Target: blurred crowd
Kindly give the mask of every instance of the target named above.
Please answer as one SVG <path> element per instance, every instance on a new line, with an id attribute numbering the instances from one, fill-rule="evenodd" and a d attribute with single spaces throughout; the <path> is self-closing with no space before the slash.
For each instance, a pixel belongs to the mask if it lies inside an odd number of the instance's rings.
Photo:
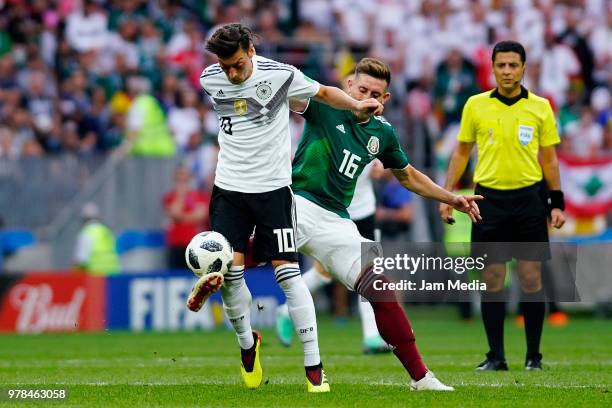
<path id="1" fill-rule="evenodd" d="M 196 1 L 92 0 L 5 0 L 0 3 L 0 158 L 36 157 L 66 153 L 83 157 L 108 152 L 122 143 L 133 129 L 129 113 L 138 94 L 147 93 L 154 96 L 162 111 L 174 148 L 166 151 L 167 155 L 182 155 L 202 188 L 210 189 L 216 157 L 217 118 L 199 87 L 199 76 L 203 67 L 215 61 L 202 50 L 207 35 L 220 24 L 237 21 L 247 24 L 259 34 L 258 53 L 296 65 L 307 74 L 325 83 L 336 83 L 351 70 L 355 61 L 368 54 L 388 61 L 393 70 L 392 101 L 386 113 L 403 119 L 396 124 L 406 149 L 419 149 L 425 166 L 448 155 L 464 103 L 470 95 L 495 86 L 489 63 L 492 45 L 499 40 L 513 38 L 526 45 L 528 69 L 523 83 L 531 90 L 550 99 L 559 119 L 563 150 L 584 157 L 601 156 L 612 151 L 612 133 L 610 85 L 612 81 L 612 3 L 605 0 L 560 1 L 546 0 L 223 0 Z M 428 143 L 414 143 L 414 137 L 426 134 Z M 300 118 L 293 118 L 295 133 L 301 129 Z"/>

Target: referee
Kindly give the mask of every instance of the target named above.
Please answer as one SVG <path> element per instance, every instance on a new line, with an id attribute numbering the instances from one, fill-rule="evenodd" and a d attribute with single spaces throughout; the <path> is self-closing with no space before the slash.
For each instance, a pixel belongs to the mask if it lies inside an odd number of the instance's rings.
<path id="1" fill-rule="evenodd" d="M 512 41 L 503 41 L 496 44 L 492 53 L 493 70 L 497 85 L 496 89 L 473 96 L 466 103 L 463 111 L 457 146 L 450 160 L 445 188 L 451 190 L 465 171 L 474 144 L 477 144 L 477 163 L 474 176 L 475 193 L 485 196 L 480 205 L 482 221 L 472 225 L 473 250 L 477 251 L 486 242 L 487 262 L 481 276 L 487 287 L 481 298 L 482 317 L 490 350 L 477 370 L 508 370 L 504 350 L 505 297 L 503 287 L 506 270 L 505 263 L 514 257 L 518 260 L 518 273 L 524 310 L 527 350 L 525 364 L 526 370 L 541 370 L 540 342 L 545 312 L 545 306 L 541 280 L 541 262 L 550 259 L 547 224 L 547 216 L 549 211 L 553 228 L 561 228 L 565 221 L 563 213 L 564 205 L 555 147 L 560 141 L 556 128 L 554 115 L 549 102 L 524 88 L 521 83 L 525 70 L 526 53 L 522 44 Z M 439 213 L 445 222 L 452 223 L 450 206 L 442 203 Z M 549 188 L 550 206 L 544 192 L 543 178 Z M 521 242 L 530 244 L 507 244 Z"/>

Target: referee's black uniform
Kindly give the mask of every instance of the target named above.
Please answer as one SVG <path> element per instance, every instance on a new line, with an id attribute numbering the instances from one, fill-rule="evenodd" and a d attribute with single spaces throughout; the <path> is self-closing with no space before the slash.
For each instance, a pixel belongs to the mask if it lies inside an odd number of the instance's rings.
<path id="1" fill-rule="evenodd" d="M 476 193 L 485 197 L 479 204 L 482 220 L 472 226 L 472 242 L 475 255 L 487 254 L 487 266 L 482 273 L 488 290 L 482 294 L 482 316 L 490 349 L 484 362 L 478 366 L 478 370 L 507 370 L 504 351 L 503 328 L 505 313 L 505 300 L 503 286 L 506 262 L 514 258 L 519 259 L 519 276 L 521 283 L 527 347 L 525 367 L 529 369 L 541 369 L 541 355 L 539 349 L 545 310 L 545 306 L 541 284 L 541 262 L 550 258 L 547 219 L 547 192 L 544 187 L 544 175 L 551 190 L 554 226 L 559 227 L 563 224 L 563 202 L 554 147 L 560 140 L 556 130 L 554 115 L 548 101 L 530 92 L 520 85 L 525 66 L 525 51 L 519 43 L 507 41 L 496 44 L 493 53 L 493 66 L 498 88 L 471 97 L 465 105 L 458 137 L 459 145 L 449 165 L 447 188 L 452 188 L 465 169 L 473 144 L 477 145 L 478 160 L 475 170 Z M 538 159 L 539 152 L 544 157 L 541 165 Z"/>

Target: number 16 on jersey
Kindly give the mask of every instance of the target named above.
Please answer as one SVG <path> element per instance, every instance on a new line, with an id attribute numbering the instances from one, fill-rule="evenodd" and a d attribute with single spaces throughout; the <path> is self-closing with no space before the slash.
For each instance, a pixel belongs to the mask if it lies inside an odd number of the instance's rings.
<path id="1" fill-rule="evenodd" d="M 360 162 L 362 158 L 352 153 L 348 150 L 343 148 L 344 157 L 339 169 L 339 172 L 343 174 L 352 179 L 353 179 L 356 172 L 359 166 L 354 162 Z"/>

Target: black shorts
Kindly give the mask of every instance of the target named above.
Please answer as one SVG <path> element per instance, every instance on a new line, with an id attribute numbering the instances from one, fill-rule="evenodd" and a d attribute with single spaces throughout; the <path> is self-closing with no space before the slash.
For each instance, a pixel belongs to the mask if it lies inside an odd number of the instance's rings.
<path id="1" fill-rule="evenodd" d="M 547 214 L 542 181 L 531 186 L 514 190 L 498 190 L 476 185 L 475 194 L 484 196 L 484 200 L 478 202 L 482 220 L 472 225 L 471 237 L 473 253 L 476 257 L 487 253 L 487 263 L 507 262 L 513 258 L 532 261 L 542 261 L 550 259 L 550 252 L 547 221 Z"/>
<path id="2" fill-rule="evenodd" d="M 375 229 L 375 215 L 373 214 L 369 216 L 358 220 L 353 220 L 356 225 L 361 236 L 370 240 L 374 241 L 375 239 L 374 233 Z"/>
<path id="3" fill-rule="evenodd" d="M 253 252 L 256 261 L 286 260 L 291 261 L 297 261 L 298 257 L 295 236 L 296 219 L 294 198 L 290 187 L 285 187 L 265 193 L 244 193 L 225 190 L 214 185 L 210 205 L 210 217 L 212 230 L 219 232 L 227 238 L 236 252 L 246 253 L 249 239 L 255 228 L 255 238 Z"/>

